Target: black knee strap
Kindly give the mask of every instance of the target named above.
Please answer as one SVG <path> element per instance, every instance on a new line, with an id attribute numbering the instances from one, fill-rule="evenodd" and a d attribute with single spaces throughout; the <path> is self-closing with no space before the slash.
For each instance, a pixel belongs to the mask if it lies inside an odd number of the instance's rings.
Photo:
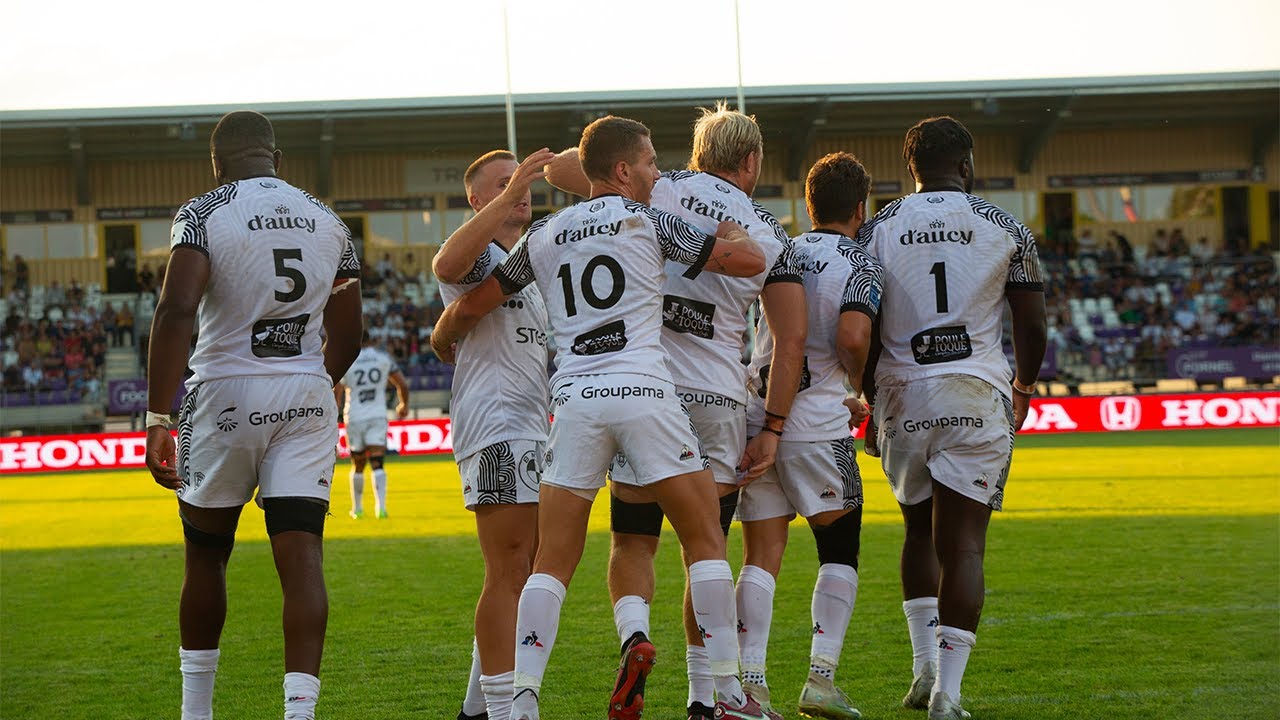
<path id="1" fill-rule="evenodd" d="M 734 490 L 734 491 L 720 498 L 720 523 L 723 533 L 727 537 L 738 503 L 740 494 L 740 490 Z"/>
<path id="2" fill-rule="evenodd" d="M 374 470 L 378 470 L 383 468 L 383 455 L 368 455 L 367 461 L 370 467 Z"/>
<path id="3" fill-rule="evenodd" d="M 224 535 L 209 533 L 195 527 L 180 513 L 185 538 L 194 545 L 206 547 L 229 549 L 233 547 L 235 539 L 234 532 Z"/>
<path id="4" fill-rule="evenodd" d="M 610 498 L 611 508 L 611 528 L 612 532 L 656 537 L 660 536 L 664 515 L 658 502 L 644 503 L 634 503 L 626 502 L 611 494 Z"/>
<path id="5" fill-rule="evenodd" d="M 264 498 L 262 504 L 268 536 L 273 537 L 278 534 L 291 531 L 303 531 L 322 537 L 325 519 L 328 512 L 328 504 L 320 500 L 308 498 Z"/>
<path id="6" fill-rule="evenodd" d="M 857 506 L 828 526 L 813 526 L 812 531 L 816 542 L 819 564 L 831 563 L 848 565 L 857 571 L 860 548 L 860 534 L 862 518 L 862 506 Z"/>

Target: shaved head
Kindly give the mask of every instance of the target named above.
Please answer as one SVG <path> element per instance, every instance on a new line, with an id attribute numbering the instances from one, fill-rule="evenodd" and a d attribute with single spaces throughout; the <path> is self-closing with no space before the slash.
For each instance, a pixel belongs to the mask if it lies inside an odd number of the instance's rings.
<path id="1" fill-rule="evenodd" d="M 226 158 L 252 151 L 262 151 L 269 155 L 275 150 L 275 140 L 273 128 L 269 120 L 262 114 L 252 111 L 236 111 L 224 115 L 213 130 L 210 141 L 211 154 Z"/>

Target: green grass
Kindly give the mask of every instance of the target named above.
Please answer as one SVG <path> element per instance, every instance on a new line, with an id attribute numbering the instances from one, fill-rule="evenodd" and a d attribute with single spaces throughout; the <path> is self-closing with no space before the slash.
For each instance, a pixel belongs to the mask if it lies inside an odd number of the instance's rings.
<path id="1" fill-rule="evenodd" d="M 1275 432 L 1210 431 L 1045 438 L 1021 444 L 1005 513 L 996 518 L 989 537 L 986 611 L 965 683 L 966 705 L 979 720 L 1031 718 L 1275 718 L 1280 704 L 1280 468 Z M 0 718 L 176 718 L 180 691 L 176 603 L 181 577 L 181 545 L 171 502 L 136 472 L 0 477 Z M 480 555 L 473 538 L 458 532 L 468 517 L 457 509 L 456 479 L 448 462 L 400 460 L 391 465 L 393 519 L 382 524 L 331 518 L 325 558 L 331 607 L 320 708 L 322 718 L 453 718 L 463 692 L 470 659 L 471 614 L 480 581 Z M 910 679 L 910 649 L 900 605 L 896 566 L 901 530 L 878 469 L 862 460 L 869 491 L 859 595 L 838 678 L 867 718 L 920 718 L 897 705 Z M 229 573 L 230 605 L 215 699 L 217 718 L 275 718 L 281 716 L 280 594 L 256 510 L 249 509 Z M 550 719 L 602 718 L 618 649 L 604 583 L 607 536 L 596 531 L 568 595 L 558 640 L 544 684 L 543 715 Z M 810 592 L 817 567 L 812 537 L 796 525 L 778 589 L 769 665 L 775 706 L 790 718 L 807 666 Z M 667 534 L 660 556 L 652 623 L 660 661 L 649 685 L 647 719 L 683 718 L 684 667 L 679 615 L 681 573 L 673 536 Z M 1119 437 L 1130 438 L 1125 445 L 1092 450 L 1080 440 Z M 731 561 L 742 557 L 738 529 L 731 534 Z M 109 528 L 114 524 L 134 544 L 120 545 Z M 1119 500 L 1132 496 L 1143 498 L 1131 507 Z"/>

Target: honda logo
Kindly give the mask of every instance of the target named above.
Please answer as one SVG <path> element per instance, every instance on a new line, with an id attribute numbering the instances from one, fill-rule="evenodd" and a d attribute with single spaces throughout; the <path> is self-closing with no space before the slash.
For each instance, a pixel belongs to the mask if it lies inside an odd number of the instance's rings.
<path id="1" fill-rule="evenodd" d="M 1108 397 L 1102 400 L 1100 407 L 1100 417 L 1103 427 L 1109 431 L 1123 431 L 1134 430 L 1139 426 L 1141 418 L 1141 405 L 1138 399 L 1133 397 Z"/>

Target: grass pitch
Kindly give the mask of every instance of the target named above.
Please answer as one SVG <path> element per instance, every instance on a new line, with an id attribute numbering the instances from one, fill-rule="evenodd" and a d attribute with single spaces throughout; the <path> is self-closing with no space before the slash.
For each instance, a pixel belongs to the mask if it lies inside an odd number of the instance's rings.
<path id="1" fill-rule="evenodd" d="M 979 720 L 1034 718 L 1275 718 L 1280 695 L 1280 432 L 1266 430 L 1021 437 L 1003 512 L 993 520 L 988 548 L 986 609 L 965 683 L 966 705 Z M 172 499 L 141 471 L 0 476 L 0 718 L 176 718 L 180 695 L 176 606 L 181 577 L 181 532 Z M 349 521 L 341 482 L 325 537 L 331 609 L 320 709 L 322 718 L 454 718 L 470 664 L 471 614 L 482 576 L 471 516 L 461 509 L 456 472 L 450 460 L 390 460 L 390 521 Z M 898 705 L 910 679 L 910 654 L 897 577 L 901 519 L 876 461 L 860 456 L 866 492 L 860 591 L 837 679 L 867 718 L 920 718 Z M 230 606 L 214 705 L 219 718 L 279 718 L 281 705 L 280 600 L 259 511 L 247 509 L 229 572 Z M 566 600 L 558 642 L 543 687 L 543 715 L 551 720 L 604 717 L 618 646 L 605 589 L 607 505 L 598 501 L 586 554 Z M 791 718 L 808 663 L 810 590 L 817 570 L 813 542 L 806 528 L 796 525 L 779 585 L 769 653 L 774 706 Z M 684 665 L 679 606 L 682 578 L 673 534 L 668 533 L 659 556 L 659 582 L 651 619 L 660 659 L 647 691 L 647 719 L 684 718 Z M 730 560 L 740 564 L 740 531 L 730 534 Z"/>

